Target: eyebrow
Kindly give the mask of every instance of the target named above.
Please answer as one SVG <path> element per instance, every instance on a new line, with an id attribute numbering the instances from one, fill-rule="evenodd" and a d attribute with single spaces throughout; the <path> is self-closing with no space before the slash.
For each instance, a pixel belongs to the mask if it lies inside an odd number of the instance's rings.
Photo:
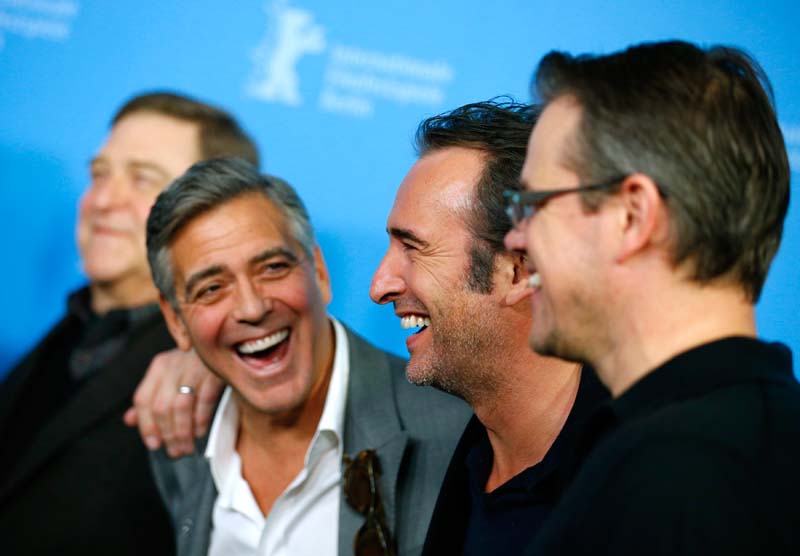
<path id="1" fill-rule="evenodd" d="M 140 160 L 131 160 L 126 163 L 126 168 L 131 169 L 142 169 L 154 171 L 160 175 L 166 180 L 172 180 L 172 174 L 159 164 L 153 162 Z"/>
<path id="2" fill-rule="evenodd" d="M 185 283 L 184 288 L 184 298 L 188 299 L 191 293 L 197 284 L 199 282 L 207 278 L 223 273 L 224 267 L 220 265 L 213 265 L 192 274 Z"/>
<path id="3" fill-rule="evenodd" d="M 101 156 L 95 156 L 88 160 L 88 164 L 89 168 L 90 168 L 98 164 L 109 164 L 108 160 L 105 157 Z"/>
<path id="4" fill-rule="evenodd" d="M 199 282 L 210 277 L 223 273 L 225 269 L 222 265 L 213 265 L 192 274 L 187 280 L 184 286 L 184 297 L 188 298 L 190 294 Z M 249 264 L 257 264 L 278 256 L 284 256 L 293 263 L 298 263 L 298 257 L 284 246 L 277 247 L 268 249 L 251 258 Z"/>
<path id="5" fill-rule="evenodd" d="M 266 260 L 279 256 L 283 256 L 289 259 L 293 263 L 297 263 L 299 259 L 296 254 L 284 246 L 277 247 L 268 249 L 257 255 L 250 260 L 250 264 L 257 264 Z"/>
<path id="6" fill-rule="evenodd" d="M 394 238 L 403 239 L 414 243 L 423 248 L 427 248 L 430 244 L 426 241 L 420 238 L 415 234 L 411 231 L 403 228 L 391 227 L 392 228 L 387 228 L 387 232 Z"/>

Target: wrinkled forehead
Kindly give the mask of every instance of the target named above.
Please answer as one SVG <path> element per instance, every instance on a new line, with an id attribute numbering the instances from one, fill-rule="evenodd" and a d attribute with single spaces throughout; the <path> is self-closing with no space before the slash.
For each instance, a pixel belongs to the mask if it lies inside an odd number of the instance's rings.
<path id="1" fill-rule="evenodd" d="M 234 256 L 240 259 L 255 256 L 264 250 L 283 250 L 300 258 L 301 247 L 291 234 L 284 214 L 265 196 L 259 193 L 249 193 L 234 197 L 191 216 L 175 231 L 169 243 L 169 247 L 174 259 L 179 252 L 185 265 L 194 267 L 221 261 Z"/>

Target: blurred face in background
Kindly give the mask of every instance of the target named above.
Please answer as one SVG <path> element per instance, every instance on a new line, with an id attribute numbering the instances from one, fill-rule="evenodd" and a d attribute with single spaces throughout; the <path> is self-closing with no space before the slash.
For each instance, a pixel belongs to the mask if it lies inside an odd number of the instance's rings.
<path id="1" fill-rule="evenodd" d="M 128 115 L 114 125 L 107 139 L 90 163 L 91 181 L 80 202 L 77 232 L 77 241 L 84 271 L 91 284 L 93 310 L 102 314 L 110 309 L 133 307 L 155 301 L 158 296 L 152 283 L 146 255 L 146 222 L 149 211 L 157 196 L 168 184 L 200 159 L 198 125 L 151 112 L 141 112 Z"/>

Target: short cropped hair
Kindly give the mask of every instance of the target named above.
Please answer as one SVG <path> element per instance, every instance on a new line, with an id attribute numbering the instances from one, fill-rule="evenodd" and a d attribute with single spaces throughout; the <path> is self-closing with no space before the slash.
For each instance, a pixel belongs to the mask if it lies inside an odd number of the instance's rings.
<path id="1" fill-rule="evenodd" d="M 135 113 L 149 112 L 196 124 L 199 129 L 199 149 L 202 159 L 225 157 L 236 157 L 246 160 L 258 168 L 260 161 L 257 147 L 251 138 L 247 135 L 233 116 L 220 108 L 184 95 L 171 92 L 157 91 L 135 96 L 126 102 L 113 117 L 111 123 L 112 127 L 124 118 Z"/>
<path id="2" fill-rule="evenodd" d="M 506 201 L 503 196 L 504 189 L 520 189 L 520 177 L 529 137 L 540 112 L 538 106 L 516 103 L 509 99 L 496 98 L 488 101 L 468 104 L 425 120 L 419 125 L 416 135 L 416 149 L 419 156 L 450 147 L 464 147 L 478 150 L 485 155 L 485 167 L 476 189 L 476 201 L 466 221 L 474 238 L 470 249 L 469 288 L 480 293 L 491 293 L 493 285 L 492 280 L 496 255 L 505 250 L 503 240 L 512 225 L 505 213 Z"/>
<path id="3" fill-rule="evenodd" d="M 615 176 L 641 172 L 654 179 L 667 202 L 672 224 L 672 263 L 690 262 L 694 280 L 705 284 L 718 277 L 726 277 L 741 285 L 750 301 L 757 301 L 780 241 L 789 199 L 789 168 L 786 149 L 773 104 L 772 88 L 763 70 L 753 58 L 741 50 L 722 45 L 703 49 L 682 41 L 640 44 L 609 56 L 574 56 L 554 51 L 543 58 L 535 75 L 535 88 L 545 103 L 564 96 L 575 98 L 581 109 L 581 121 L 572 139 L 573 151 L 565 161 L 584 183 L 602 182 Z M 591 210 L 604 198 L 585 193 L 584 200 Z"/>
<path id="4" fill-rule="evenodd" d="M 169 251 L 175 236 L 198 216 L 241 196 L 254 193 L 262 195 L 274 205 L 284 217 L 292 238 L 297 242 L 311 262 L 316 244 L 310 219 L 303 203 L 294 189 L 287 183 L 279 178 L 260 174 L 253 165 L 241 159 L 222 158 L 198 162 L 161 192 L 152 208 L 147 221 L 147 254 L 154 283 L 160 292 L 178 312 L 174 280 L 174 272 Z"/>

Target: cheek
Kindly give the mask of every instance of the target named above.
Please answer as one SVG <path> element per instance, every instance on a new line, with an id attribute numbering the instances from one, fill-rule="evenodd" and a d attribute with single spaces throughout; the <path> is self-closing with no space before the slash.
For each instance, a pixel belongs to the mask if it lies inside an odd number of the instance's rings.
<path id="1" fill-rule="evenodd" d="M 533 222 L 530 222 L 525 230 L 523 239 L 526 252 L 530 256 L 536 252 L 537 246 L 537 240 L 541 238 L 544 232 L 538 229 L 537 228 L 535 219 Z"/>
<path id="2" fill-rule="evenodd" d="M 159 193 L 150 193 L 146 194 L 138 193 L 133 200 L 132 205 L 135 219 L 143 233 L 145 233 L 147 220 L 150 211 Z"/>
<path id="3" fill-rule="evenodd" d="M 285 291 L 281 299 L 288 306 L 298 313 L 307 313 L 317 316 L 321 313 L 326 313 L 326 304 L 318 287 L 314 280 L 309 279 L 305 284 L 299 282 L 295 284 L 291 284 Z"/>
<path id="4" fill-rule="evenodd" d="M 454 261 L 450 261 L 449 266 L 442 261 L 418 261 L 416 264 L 410 265 L 407 275 L 408 279 L 407 282 L 409 288 L 415 296 L 429 296 L 443 290 L 447 290 L 449 284 L 454 281 L 454 275 L 457 270 Z"/>
<path id="5" fill-rule="evenodd" d="M 419 305 L 418 309 L 428 311 L 427 305 L 430 301 L 431 293 L 431 275 L 415 266 L 411 266 L 405 274 L 404 279 L 406 290 L 404 297 L 405 303 L 412 306 Z"/>
<path id="6" fill-rule="evenodd" d="M 192 343 L 197 347 L 201 349 L 205 346 L 215 344 L 224 327 L 226 311 L 223 307 L 200 307 L 188 310 L 185 314 L 185 321 Z"/>
<path id="7" fill-rule="evenodd" d="M 86 190 L 79 200 L 78 205 L 78 214 L 80 219 L 86 218 L 91 209 L 93 205 L 93 191 L 91 188 Z"/>
<path id="8" fill-rule="evenodd" d="M 90 190 L 82 195 L 78 203 L 78 208 L 76 232 L 76 236 L 79 244 L 88 240 L 90 212 L 92 203 Z"/>
<path id="9" fill-rule="evenodd" d="M 526 248 L 529 256 L 533 257 L 537 268 L 546 272 L 548 267 L 557 266 L 562 266 L 563 260 L 571 258 L 573 254 L 572 243 L 570 239 L 572 235 L 569 227 L 557 226 L 543 218 L 538 224 L 529 226 L 526 236 Z M 533 224 L 537 223 L 535 219 Z"/>
<path id="10" fill-rule="evenodd" d="M 313 269 L 294 273 L 282 283 L 279 291 L 273 290 L 266 295 L 272 295 L 275 299 L 288 307 L 296 313 L 326 313 L 326 304 L 325 293 L 321 290 Z"/>
<path id="11" fill-rule="evenodd" d="M 310 280 L 305 285 L 302 280 L 287 286 L 275 300 L 289 309 L 295 316 L 296 323 L 304 331 L 303 335 L 310 335 L 313 343 L 313 337 L 320 334 L 327 321 L 327 305 L 314 280 Z"/>

